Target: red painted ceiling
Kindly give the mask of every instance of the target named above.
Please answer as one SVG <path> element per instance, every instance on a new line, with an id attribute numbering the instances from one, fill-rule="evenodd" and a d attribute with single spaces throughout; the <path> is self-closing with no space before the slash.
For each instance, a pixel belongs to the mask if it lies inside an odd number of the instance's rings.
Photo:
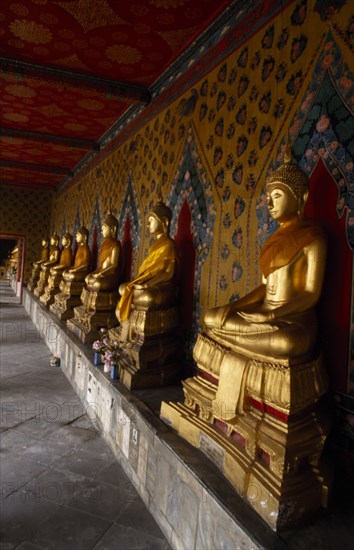
<path id="1" fill-rule="evenodd" d="M 97 142 L 132 103 L 148 103 L 149 87 L 178 56 L 189 45 L 231 4 L 231 0 L 91 0 L 2 0 L 0 7 L 0 184 L 52 188 L 64 181 L 80 160 L 89 152 L 98 148 Z"/>

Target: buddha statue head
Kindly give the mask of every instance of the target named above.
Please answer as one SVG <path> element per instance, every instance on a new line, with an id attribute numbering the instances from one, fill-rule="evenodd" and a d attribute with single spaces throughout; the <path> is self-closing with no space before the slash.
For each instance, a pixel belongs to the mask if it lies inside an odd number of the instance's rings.
<path id="1" fill-rule="evenodd" d="M 102 229 L 102 234 L 103 238 L 111 237 L 116 238 L 118 229 L 118 221 L 115 216 L 114 217 L 110 211 L 103 221 L 101 231 Z"/>
<path id="2" fill-rule="evenodd" d="M 63 235 L 62 240 L 62 246 L 66 248 L 67 248 L 70 246 L 71 246 L 73 238 L 71 234 L 68 232 L 67 232 Z"/>
<path id="3" fill-rule="evenodd" d="M 309 188 L 309 179 L 307 175 L 297 164 L 292 161 L 290 148 L 287 147 L 284 157 L 284 161 L 276 171 L 272 175 L 267 178 L 266 185 L 268 207 L 271 215 L 274 219 L 280 222 L 285 221 L 295 216 L 301 216 L 308 196 Z"/>
<path id="4" fill-rule="evenodd" d="M 78 229 L 75 237 L 78 244 L 86 243 L 88 241 L 89 233 L 88 229 L 83 225 L 78 228 Z"/>
<path id="5" fill-rule="evenodd" d="M 56 232 L 54 232 L 50 240 L 50 243 L 52 247 L 60 245 L 59 244 L 60 238 Z"/>
<path id="6" fill-rule="evenodd" d="M 42 239 L 42 243 L 41 243 L 43 248 L 46 248 L 49 244 L 49 240 L 47 236 L 44 236 Z"/>
<path id="7" fill-rule="evenodd" d="M 162 234 L 169 235 L 169 230 L 170 224 L 172 217 L 172 212 L 170 208 L 160 199 L 151 209 L 148 213 L 148 226 L 149 230 L 152 235 L 157 235 Z"/>

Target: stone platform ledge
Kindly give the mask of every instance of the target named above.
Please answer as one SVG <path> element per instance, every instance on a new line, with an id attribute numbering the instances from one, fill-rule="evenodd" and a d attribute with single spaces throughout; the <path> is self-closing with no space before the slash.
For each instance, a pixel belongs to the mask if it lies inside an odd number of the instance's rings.
<path id="1" fill-rule="evenodd" d="M 108 375 L 92 364 L 92 351 L 90 346 L 82 344 L 55 315 L 48 311 L 32 293 L 24 289 L 22 303 L 53 355 L 60 357 L 62 369 L 83 403 L 93 423 L 110 447 L 173 548 L 213 550 L 224 548 L 232 550 L 241 549 L 248 550 L 260 548 L 279 550 L 287 548 L 282 538 L 275 534 L 241 498 L 208 458 L 181 438 L 158 417 L 161 400 L 182 399 L 182 390 L 176 387 L 130 392 L 118 381 L 111 381 Z"/>

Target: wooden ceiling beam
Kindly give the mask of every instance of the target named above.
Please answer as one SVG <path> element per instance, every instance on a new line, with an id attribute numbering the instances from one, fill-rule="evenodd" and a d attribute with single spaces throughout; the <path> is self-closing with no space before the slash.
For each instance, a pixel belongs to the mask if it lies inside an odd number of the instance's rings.
<path id="1" fill-rule="evenodd" d="M 137 103 L 148 104 L 151 98 L 149 90 L 145 87 L 114 80 L 67 70 L 31 63 L 16 60 L 10 58 L 0 57 L 0 68 L 3 74 L 13 74 L 20 78 L 23 77 L 32 77 L 41 79 L 47 81 L 70 84 L 80 88 L 93 89 L 124 102 L 130 103 Z"/>
<path id="2" fill-rule="evenodd" d="M 0 159 L 0 167 L 6 168 L 23 169 L 30 171 L 45 173 L 55 174 L 68 176 L 73 174 L 70 169 L 57 166 L 44 165 L 10 160 Z"/>
<path id="3" fill-rule="evenodd" d="M 9 137 L 26 140 L 45 143 L 53 143 L 66 146 L 70 148 L 77 148 L 89 151 L 100 151 L 100 145 L 93 140 L 77 138 L 73 138 L 51 134 L 11 128 L 0 127 L 0 137 Z"/>

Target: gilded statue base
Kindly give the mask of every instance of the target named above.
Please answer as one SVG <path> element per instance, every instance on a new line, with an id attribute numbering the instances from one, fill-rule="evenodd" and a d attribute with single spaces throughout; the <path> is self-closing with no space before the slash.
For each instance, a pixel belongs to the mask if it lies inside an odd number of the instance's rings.
<path id="1" fill-rule="evenodd" d="M 53 304 L 55 299 L 55 295 L 59 293 L 60 291 L 59 287 L 61 280 L 63 269 L 58 271 L 54 274 L 49 273 L 47 284 L 42 295 L 40 296 L 40 300 L 48 309 L 51 304 Z"/>
<path id="2" fill-rule="evenodd" d="M 194 357 L 197 363 L 198 375 L 183 381 L 185 403 L 162 403 L 160 417 L 185 439 L 203 451 L 219 468 L 239 493 L 275 531 L 286 529 L 309 516 L 321 506 L 326 506 L 329 488 L 329 483 L 322 472 L 320 458 L 329 428 L 329 421 L 316 403 L 327 388 L 327 380 L 320 357 L 300 361 L 280 360 L 253 355 L 245 356 L 246 366 L 243 383 L 241 412 L 232 411 L 216 398 L 219 384 L 220 367 L 225 359 L 241 353 L 224 347 L 200 333 L 194 351 Z"/>
<path id="3" fill-rule="evenodd" d="M 84 343 L 92 343 L 98 336 L 100 327 L 112 328 L 119 325 L 115 313 L 115 309 L 119 296 L 118 291 L 104 291 L 96 292 L 83 288 L 80 298 L 82 305 L 74 308 L 74 317 L 67 320 L 67 327 Z"/>
<path id="4" fill-rule="evenodd" d="M 34 265 L 31 274 L 31 276 L 27 285 L 27 289 L 32 292 L 35 290 L 39 281 L 40 276 L 41 272 L 41 266 L 38 266 Z"/>
<path id="5" fill-rule="evenodd" d="M 80 298 L 83 288 L 84 280 L 80 282 L 76 281 L 66 281 L 62 280 L 59 287 L 60 292 L 54 296 L 54 303 L 50 305 L 50 311 L 56 315 L 60 320 L 65 320 L 69 319 L 74 316 L 74 308 L 81 305 L 81 298 Z"/>
<path id="6" fill-rule="evenodd" d="M 43 294 L 47 285 L 47 283 L 49 275 L 49 269 L 46 269 L 42 268 L 41 271 L 37 286 L 34 290 L 34 294 L 38 299 Z"/>
<path id="7" fill-rule="evenodd" d="M 122 351 L 119 363 L 120 373 L 120 381 L 129 389 L 142 389 L 170 385 L 176 383 L 180 376 L 180 353 L 181 345 L 178 335 L 178 327 L 179 323 L 177 307 L 171 307 L 164 309 L 143 311 L 138 309 L 132 309 L 128 322 L 110 333 L 110 338 L 123 341 Z"/>

